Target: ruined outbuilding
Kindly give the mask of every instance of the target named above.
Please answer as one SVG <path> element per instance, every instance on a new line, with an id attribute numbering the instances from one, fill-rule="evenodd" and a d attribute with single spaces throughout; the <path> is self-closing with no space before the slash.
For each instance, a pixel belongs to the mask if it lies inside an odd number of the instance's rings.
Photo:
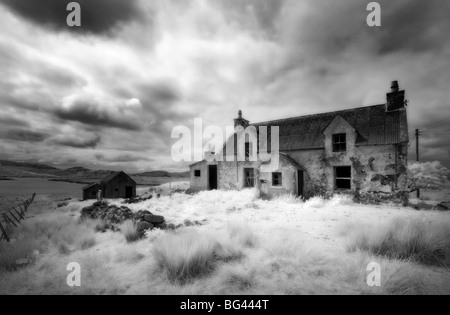
<path id="1" fill-rule="evenodd" d="M 136 197 L 136 188 L 137 184 L 130 176 L 123 172 L 113 172 L 98 183 L 94 183 L 87 186 L 83 188 L 83 200 L 96 199 L 99 190 L 103 191 L 102 192 L 102 197 L 108 199 L 118 199 L 123 198 L 127 199 Z"/>
<path id="2" fill-rule="evenodd" d="M 235 127 L 240 126 L 247 129 L 235 133 L 233 141 L 228 140 L 221 155 L 221 159 L 201 161 L 190 166 L 191 174 L 191 190 L 195 191 L 216 189 L 237 190 L 253 187 L 258 187 L 263 195 L 272 196 L 282 194 L 292 194 L 308 198 L 317 195 L 331 195 L 337 193 L 348 193 L 364 201 L 392 200 L 406 204 L 408 200 L 407 180 L 408 126 L 405 96 L 405 91 L 400 91 L 398 82 L 394 81 L 384 104 L 321 114 L 291 118 L 254 124 L 243 118 L 241 110 L 235 121 Z M 235 145 L 242 136 L 248 138 L 248 126 L 267 126 L 270 134 L 270 127 L 279 126 L 279 161 L 277 169 L 268 169 L 261 160 L 230 161 L 224 157 L 231 142 Z M 245 151 L 256 150 L 256 145 L 246 140 Z"/>

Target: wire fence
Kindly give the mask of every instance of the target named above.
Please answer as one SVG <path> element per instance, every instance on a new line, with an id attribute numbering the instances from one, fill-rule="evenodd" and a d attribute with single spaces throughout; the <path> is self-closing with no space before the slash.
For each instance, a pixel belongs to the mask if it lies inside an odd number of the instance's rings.
<path id="1" fill-rule="evenodd" d="M 34 201 L 36 194 L 33 194 L 31 198 L 28 199 L 21 203 L 17 206 L 12 207 L 8 210 L 2 212 L 0 219 L 0 242 L 4 240 L 10 243 L 11 239 L 8 235 L 8 232 L 15 227 L 17 228 L 21 222 L 21 221 L 25 220 L 27 211 L 28 211 L 29 207 Z"/>

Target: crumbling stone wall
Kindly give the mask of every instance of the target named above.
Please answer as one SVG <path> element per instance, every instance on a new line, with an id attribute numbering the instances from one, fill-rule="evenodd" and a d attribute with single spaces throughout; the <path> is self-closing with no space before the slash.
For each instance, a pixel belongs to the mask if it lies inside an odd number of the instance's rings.
<path id="1" fill-rule="evenodd" d="M 380 146 L 355 146 L 353 151 L 337 154 L 327 155 L 325 150 L 310 150 L 291 152 L 288 154 L 306 168 L 305 181 L 305 197 L 311 197 L 317 195 L 323 195 L 328 196 L 338 192 L 352 194 L 361 201 L 394 201 L 400 203 L 407 203 L 408 194 L 407 191 L 407 148 L 403 145 L 398 146 L 394 145 L 384 145 Z M 335 179 L 334 168 L 340 166 L 352 166 L 352 189 L 349 191 L 340 191 L 335 189 Z"/>

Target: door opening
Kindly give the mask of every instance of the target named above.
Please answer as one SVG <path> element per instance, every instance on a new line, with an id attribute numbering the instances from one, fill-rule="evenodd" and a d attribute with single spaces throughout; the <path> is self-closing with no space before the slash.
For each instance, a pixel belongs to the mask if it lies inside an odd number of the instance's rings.
<path id="1" fill-rule="evenodd" d="M 217 169 L 217 165 L 210 165 L 209 168 L 209 190 L 217 190 L 218 188 L 218 178 Z"/>
<path id="2" fill-rule="evenodd" d="M 298 196 L 300 197 L 304 197 L 304 171 L 299 170 L 298 173 Z"/>
<path id="3" fill-rule="evenodd" d="M 133 187 L 131 186 L 126 186 L 125 193 L 125 197 L 126 199 L 133 198 Z"/>
<path id="4" fill-rule="evenodd" d="M 247 168 L 245 169 L 244 170 L 244 184 L 245 188 L 252 188 L 255 186 L 255 182 L 254 169 L 252 168 Z"/>

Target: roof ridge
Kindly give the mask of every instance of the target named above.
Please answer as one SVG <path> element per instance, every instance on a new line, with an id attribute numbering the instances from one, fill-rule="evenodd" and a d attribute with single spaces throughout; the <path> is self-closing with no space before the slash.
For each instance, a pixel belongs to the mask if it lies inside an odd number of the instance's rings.
<path id="1" fill-rule="evenodd" d="M 281 122 L 298 119 L 303 118 L 307 118 L 317 116 L 325 115 L 336 114 L 349 111 L 362 109 L 376 107 L 382 106 L 386 106 L 386 104 L 377 104 L 379 105 L 361 106 L 363 107 L 352 108 L 344 110 L 340 110 L 332 112 L 326 112 L 322 113 L 299 116 L 284 118 L 275 120 L 260 122 L 249 124 L 252 125 L 259 125 L 271 123 Z"/>

